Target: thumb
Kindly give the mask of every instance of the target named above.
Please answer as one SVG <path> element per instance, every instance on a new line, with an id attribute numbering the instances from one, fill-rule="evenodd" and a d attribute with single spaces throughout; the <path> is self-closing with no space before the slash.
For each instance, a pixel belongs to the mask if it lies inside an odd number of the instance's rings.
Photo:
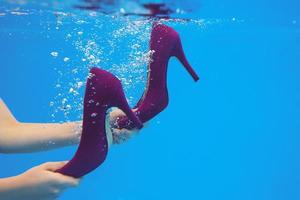
<path id="1" fill-rule="evenodd" d="M 59 162 L 48 162 L 41 165 L 42 168 L 49 171 L 55 171 L 61 168 L 69 162 L 67 161 L 61 161 Z"/>

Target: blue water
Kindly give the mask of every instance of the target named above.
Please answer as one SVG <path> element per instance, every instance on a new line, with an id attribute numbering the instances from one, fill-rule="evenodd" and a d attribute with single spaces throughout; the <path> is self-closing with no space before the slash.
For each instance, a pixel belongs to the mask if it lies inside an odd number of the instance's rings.
<path id="1" fill-rule="evenodd" d="M 106 162 L 98 169 L 85 177 L 78 188 L 69 190 L 60 199 L 151 200 L 172 199 L 235 200 L 300 200 L 300 144 L 300 23 L 299 2 L 295 0 L 283 1 L 204 1 L 185 1 L 189 8 L 193 8 L 191 12 L 182 14 L 182 18 L 192 18 L 191 22 L 166 22 L 180 33 L 187 56 L 202 79 L 195 84 L 177 60 L 172 59 L 169 66 L 168 83 L 170 98 L 170 105 L 135 137 L 126 143 L 111 148 Z M 132 106 L 142 94 L 146 78 L 147 48 L 151 24 L 145 18 L 133 16 L 126 18 L 79 10 L 67 5 L 42 6 L 38 4 L 17 4 L 0 1 L 0 23 L 0 95 L 20 121 L 29 122 L 56 122 L 80 119 L 81 103 L 84 87 L 77 87 L 78 94 L 70 93 L 69 89 L 76 87 L 77 82 L 84 81 L 89 66 L 94 65 L 100 66 L 115 73 L 124 83 L 126 93 Z M 77 147 L 69 147 L 51 151 L 31 154 L 1 155 L 0 177 L 16 175 L 34 166 L 44 162 L 70 159 Z M 18 6 L 17 12 L 26 12 L 28 15 L 10 13 Z M 73 15 L 54 14 L 55 10 Z M 68 103 L 61 103 L 65 97 Z M 179 6 L 183 6 L 183 2 L 177 2 Z M 66 104 L 70 105 L 71 109 L 65 108 Z"/>

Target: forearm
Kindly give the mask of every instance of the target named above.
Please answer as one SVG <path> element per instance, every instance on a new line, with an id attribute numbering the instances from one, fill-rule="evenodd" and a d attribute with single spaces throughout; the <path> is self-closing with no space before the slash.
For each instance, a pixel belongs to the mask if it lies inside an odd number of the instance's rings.
<path id="1" fill-rule="evenodd" d="M 0 97 L 0 153 L 21 153 L 39 151 L 47 150 L 79 143 L 82 130 L 82 122 L 74 122 L 58 124 L 56 123 L 21 123 L 17 121 L 4 103 Z M 123 130 L 119 130 L 114 128 L 111 129 L 110 124 L 116 120 L 120 116 L 125 114 L 121 111 L 117 109 L 110 113 L 106 119 L 106 128 L 107 138 L 109 146 L 113 143 L 118 144 L 123 142 L 131 137 L 136 131 Z"/>
<path id="2" fill-rule="evenodd" d="M 21 199 L 19 195 L 19 190 L 22 188 L 20 178 L 21 180 L 20 176 L 15 176 L 13 177 L 12 177 L 0 179 L 0 199 L 3 200 L 14 200 Z"/>
<path id="3" fill-rule="evenodd" d="M 65 146 L 73 145 L 78 143 L 80 139 L 81 129 L 81 122 L 71 122 L 69 123 L 64 123 L 60 124 L 54 123 L 44 123 L 46 124 L 38 123 L 18 123 L 10 124 L 5 127 L 2 127 L 0 131 L 0 151 L 4 153 L 21 153 L 39 151 L 47 150 Z"/>

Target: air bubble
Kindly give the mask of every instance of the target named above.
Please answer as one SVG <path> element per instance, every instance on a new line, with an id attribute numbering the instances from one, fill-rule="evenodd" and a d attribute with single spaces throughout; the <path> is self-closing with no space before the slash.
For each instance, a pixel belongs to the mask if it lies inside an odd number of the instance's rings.
<path id="1" fill-rule="evenodd" d="M 58 56 L 58 52 L 52 52 L 50 53 L 53 57 L 57 57 Z"/>
<path id="2" fill-rule="evenodd" d="M 99 114 L 96 113 L 93 113 L 92 112 L 91 117 L 95 117 Z"/>
<path id="3" fill-rule="evenodd" d="M 90 104 L 94 103 L 94 100 L 92 99 L 87 102 Z"/>

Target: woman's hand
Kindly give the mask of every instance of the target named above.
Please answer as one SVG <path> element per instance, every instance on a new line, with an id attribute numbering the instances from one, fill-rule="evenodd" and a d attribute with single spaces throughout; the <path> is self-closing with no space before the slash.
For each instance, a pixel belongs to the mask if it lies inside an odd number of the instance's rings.
<path id="1" fill-rule="evenodd" d="M 126 116 L 124 112 L 123 111 L 119 109 L 115 109 L 109 113 L 110 117 L 111 131 L 112 131 L 113 143 L 116 144 L 121 144 L 123 143 L 138 133 L 138 129 L 131 129 L 133 130 L 123 129 L 114 128 L 113 129 L 114 125 L 119 117 Z"/>
<path id="2" fill-rule="evenodd" d="M 62 194 L 65 189 L 78 186 L 79 180 L 72 177 L 67 176 L 54 172 L 64 166 L 68 162 L 49 162 L 33 168 L 18 176 L 4 179 L 0 180 L 0 199 L 3 200 L 54 200 L 58 198 Z"/>

